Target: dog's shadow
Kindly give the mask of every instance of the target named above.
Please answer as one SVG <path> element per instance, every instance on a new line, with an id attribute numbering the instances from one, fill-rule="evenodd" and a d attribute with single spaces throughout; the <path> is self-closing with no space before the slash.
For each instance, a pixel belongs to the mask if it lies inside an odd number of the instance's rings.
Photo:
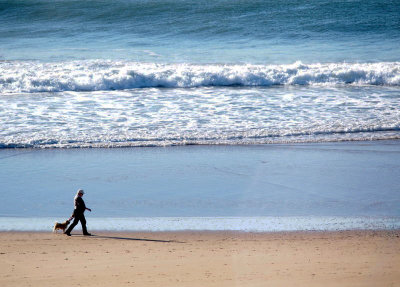
<path id="1" fill-rule="evenodd" d="M 93 235 L 89 237 L 95 238 L 106 239 L 120 240 L 137 241 L 155 242 L 164 243 L 186 243 L 184 242 L 173 240 L 163 240 L 155 239 L 137 238 L 130 237 L 112 236 L 101 235 L 91 234 Z"/>

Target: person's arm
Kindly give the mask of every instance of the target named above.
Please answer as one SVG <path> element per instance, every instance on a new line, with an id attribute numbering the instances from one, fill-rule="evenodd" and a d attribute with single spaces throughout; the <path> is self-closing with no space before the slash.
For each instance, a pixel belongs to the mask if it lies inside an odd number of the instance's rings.
<path id="1" fill-rule="evenodd" d="M 87 210 L 91 212 L 91 209 L 86 207 L 86 206 L 82 198 L 79 197 L 76 202 L 78 207 L 76 208 L 78 209 L 82 211 L 82 212 L 86 210 Z"/>
<path id="2" fill-rule="evenodd" d="M 81 197 L 77 197 L 75 203 L 75 209 L 79 212 L 84 212 L 86 209 L 86 207 L 84 202 L 82 198 Z"/>

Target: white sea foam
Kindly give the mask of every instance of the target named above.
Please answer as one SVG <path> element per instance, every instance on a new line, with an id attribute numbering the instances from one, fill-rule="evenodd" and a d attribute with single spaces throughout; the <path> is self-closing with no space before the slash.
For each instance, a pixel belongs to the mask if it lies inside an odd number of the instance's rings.
<path id="1" fill-rule="evenodd" d="M 133 146 L 159 146 L 197 144 L 260 144 L 271 143 L 393 139 L 400 139 L 400 103 L 398 99 L 399 87 L 386 87 L 378 86 L 356 87 L 349 86 L 337 88 L 327 87 L 289 87 L 281 86 L 277 88 L 243 87 L 202 87 L 187 89 L 160 89 L 156 88 L 113 91 L 42 93 L 0 96 L 0 148 L 21 147 L 110 147 Z"/>
<path id="2" fill-rule="evenodd" d="M 287 65 L 253 65 L 247 64 L 225 65 L 165 64 L 107 61 L 97 61 L 79 61 L 48 63 L 29 61 L 5 62 L 0 63 L 0 93 L 22 93 L 73 91 L 98 91 L 119 90 L 150 87 L 182 88 L 208 86 L 263 86 L 286 85 L 323 85 L 327 86 L 344 85 L 375 85 L 400 86 L 400 62 L 358 63 L 348 63 L 304 64 L 300 62 Z"/>
<path id="3" fill-rule="evenodd" d="M 274 65 L 223 65 L 159 64 L 107 61 L 81 61 L 50 63 L 28 61 L 0 62 L 0 123 L 0 148 L 19 147 L 93 147 L 158 146 L 196 144 L 252 144 L 357 140 L 400 139 L 400 103 L 398 99 L 400 83 L 400 62 L 351 64 L 347 63 Z M 155 87 L 172 87 L 167 89 Z"/>
<path id="4" fill-rule="evenodd" d="M 145 218 L 141 217 L 123 218 L 88 218 L 88 229 L 93 230 L 122 231 L 182 231 L 186 230 L 229 231 L 262 232 L 293 231 L 328 231 L 351 230 L 376 230 L 381 229 L 385 230 L 400 229 L 400 218 L 396 217 L 149 217 Z M 56 220 L 66 220 L 57 218 L 30 218 L 0 217 L 0 231 L 50 231 Z"/>

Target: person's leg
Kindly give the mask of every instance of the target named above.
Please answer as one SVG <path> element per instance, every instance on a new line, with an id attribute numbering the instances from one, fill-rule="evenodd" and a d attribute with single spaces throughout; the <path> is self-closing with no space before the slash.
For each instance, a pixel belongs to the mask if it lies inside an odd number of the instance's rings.
<path id="1" fill-rule="evenodd" d="M 73 222 L 64 233 L 68 235 L 70 235 L 70 233 L 77 224 L 78 224 L 79 220 L 79 216 L 76 216 L 76 214 Z"/>
<path id="2" fill-rule="evenodd" d="M 86 224 L 86 220 L 84 215 L 82 214 L 81 218 L 80 216 L 80 221 L 82 226 L 82 230 L 84 235 L 90 235 L 87 230 Z"/>

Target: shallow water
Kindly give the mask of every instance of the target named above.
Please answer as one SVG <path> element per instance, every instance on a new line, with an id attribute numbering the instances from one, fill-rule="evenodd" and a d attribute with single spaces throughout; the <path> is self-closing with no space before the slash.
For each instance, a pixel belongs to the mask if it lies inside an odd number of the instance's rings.
<path id="1" fill-rule="evenodd" d="M 104 217 L 188 217 L 321 216 L 399 216 L 400 145 L 395 141 L 370 142 L 247 146 L 195 146 L 160 148 L 96 149 L 4 150 L 0 151 L 0 175 L 1 189 L 4 195 L 0 204 L 1 216 L 12 217 L 42 217 L 55 216 L 68 218 L 72 211 L 74 194 L 79 187 L 87 191 L 84 197 L 88 206 L 94 210 L 86 216 Z"/>

